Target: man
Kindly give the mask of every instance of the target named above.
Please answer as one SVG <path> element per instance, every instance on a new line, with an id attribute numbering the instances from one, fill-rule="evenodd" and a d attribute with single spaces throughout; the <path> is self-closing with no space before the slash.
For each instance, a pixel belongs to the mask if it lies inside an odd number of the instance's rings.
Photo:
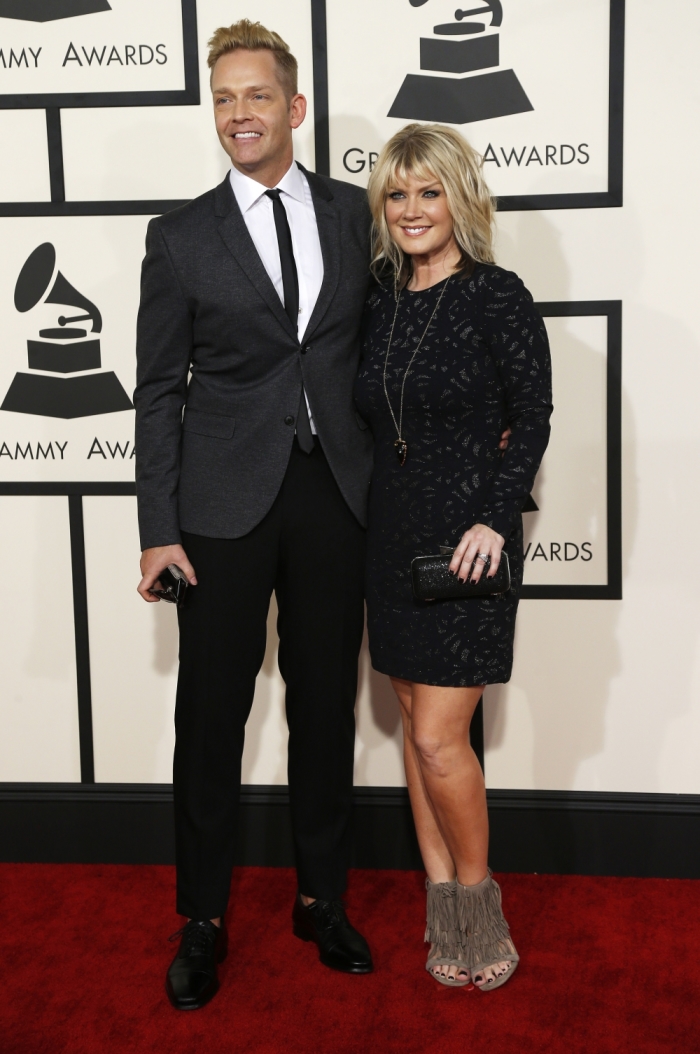
<path id="1" fill-rule="evenodd" d="M 293 162 L 292 131 L 304 121 L 307 100 L 296 91 L 297 64 L 279 35 L 244 20 L 213 34 L 209 56 L 216 129 L 233 167 L 221 186 L 149 225 L 139 318 L 136 405 L 137 486 L 142 553 L 140 593 L 146 601 L 166 566 L 178 564 L 191 584 L 179 614 L 180 650 L 174 769 L 178 911 L 189 919 L 166 980 L 169 999 L 180 1010 L 201 1008 L 218 990 L 216 964 L 227 954 L 224 921 L 234 855 L 244 731 L 266 645 L 266 619 L 273 590 L 278 603 L 279 665 L 285 682 L 289 743 L 289 789 L 298 877 L 293 933 L 318 945 L 322 964 L 354 974 L 372 971 L 371 955 L 365 939 L 349 924 L 342 902 L 348 866 L 357 663 L 362 633 L 365 502 L 372 462 L 371 437 L 353 410 L 352 389 L 359 358 L 358 332 L 369 278 L 369 212 L 362 189 L 307 172 Z"/>

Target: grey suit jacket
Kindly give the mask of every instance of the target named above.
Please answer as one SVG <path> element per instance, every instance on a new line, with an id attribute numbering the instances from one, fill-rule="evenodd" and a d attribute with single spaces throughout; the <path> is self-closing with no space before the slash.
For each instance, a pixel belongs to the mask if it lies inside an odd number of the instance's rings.
<path id="1" fill-rule="evenodd" d="M 216 189 L 149 223 L 138 321 L 136 409 L 136 478 L 142 548 L 179 543 L 181 530 L 210 537 L 235 538 L 250 532 L 267 514 L 280 488 L 290 455 L 303 380 L 322 447 L 343 496 L 359 522 L 364 525 L 372 456 L 372 438 L 354 408 L 352 391 L 359 360 L 359 331 L 369 279 L 369 213 L 364 191 L 352 185 L 304 171 L 313 194 L 324 265 L 323 285 L 301 345 L 255 248 L 227 177 Z"/>

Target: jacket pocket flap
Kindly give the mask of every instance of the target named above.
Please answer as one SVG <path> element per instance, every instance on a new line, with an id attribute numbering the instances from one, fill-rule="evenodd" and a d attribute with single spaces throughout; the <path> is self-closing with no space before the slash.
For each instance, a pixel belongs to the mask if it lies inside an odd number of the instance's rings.
<path id="1" fill-rule="evenodd" d="M 233 437 L 235 426 L 235 418 L 186 408 L 182 426 L 184 431 L 221 439 L 229 439 Z"/>

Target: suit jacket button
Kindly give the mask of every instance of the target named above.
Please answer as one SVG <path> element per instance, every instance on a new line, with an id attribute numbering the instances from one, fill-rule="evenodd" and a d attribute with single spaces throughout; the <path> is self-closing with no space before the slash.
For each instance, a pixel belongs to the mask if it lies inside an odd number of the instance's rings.
<path id="1" fill-rule="evenodd" d="M 295 419 L 292 415 L 287 415 L 284 419 L 284 423 L 289 426 L 293 425 L 295 421 Z"/>
<path id="2" fill-rule="evenodd" d="M 310 349 L 310 345 L 306 345 L 301 347 L 301 350 L 300 348 L 302 354 L 306 354 Z"/>

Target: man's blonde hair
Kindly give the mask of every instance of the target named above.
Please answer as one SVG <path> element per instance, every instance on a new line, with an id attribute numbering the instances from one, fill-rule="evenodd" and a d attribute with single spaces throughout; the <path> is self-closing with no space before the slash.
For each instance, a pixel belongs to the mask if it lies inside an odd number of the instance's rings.
<path id="1" fill-rule="evenodd" d="M 277 67 L 278 77 L 288 99 L 297 94 L 298 64 L 285 41 L 275 32 L 267 29 L 259 22 L 253 23 L 247 19 L 242 19 L 230 26 L 218 28 L 209 41 L 208 67 L 212 69 L 220 57 L 238 49 L 256 50 L 267 50 L 273 53 Z"/>
<path id="2" fill-rule="evenodd" d="M 462 253 L 461 268 L 469 268 L 474 262 L 493 263 L 493 222 L 495 205 L 482 173 L 483 159 L 458 132 L 449 127 L 437 124 L 422 125 L 415 123 L 406 126 L 395 134 L 383 148 L 370 176 L 368 187 L 369 203 L 373 218 L 373 249 L 372 269 L 378 276 L 390 268 L 399 287 L 410 277 L 410 261 L 391 237 L 385 215 L 386 196 L 391 187 L 410 176 L 420 179 L 435 179 L 443 185 L 454 228 L 454 237 Z"/>

